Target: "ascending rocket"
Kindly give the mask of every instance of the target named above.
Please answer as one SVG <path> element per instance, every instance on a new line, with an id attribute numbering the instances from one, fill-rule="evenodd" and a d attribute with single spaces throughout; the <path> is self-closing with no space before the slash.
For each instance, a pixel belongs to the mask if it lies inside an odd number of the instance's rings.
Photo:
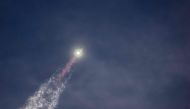
<path id="1" fill-rule="evenodd" d="M 70 60 L 62 70 L 61 73 L 57 76 L 59 76 L 59 80 L 62 80 L 67 73 L 69 73 L 70 70 L 72 66 L 76 61 L 78 59 L 82 57 L 83 55 L 83 49 L 82 48 L 78 48 L 74 50 L 72 58 Z"/>

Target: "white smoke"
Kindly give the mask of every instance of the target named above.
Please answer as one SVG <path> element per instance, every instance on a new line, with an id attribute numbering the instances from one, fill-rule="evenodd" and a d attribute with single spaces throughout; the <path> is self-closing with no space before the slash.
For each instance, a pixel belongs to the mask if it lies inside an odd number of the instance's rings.
<path id="1" fill-rule="evenodd" d="M 24 106 L 21 108 L 19 109 L 54 109 L 58 103 L 60 95 L 63 91 L 64 87 L 65 89 L 65 85 L 67 81 L 66 79 L 64 83 L 62 81 L 57 78 L 57 76 L 54 76 L 50 78 L 49 81 L 48 81 L 40 86 L 39 90 L 35 92 L 33 96 L 29 97 L 29 98 Z"/>

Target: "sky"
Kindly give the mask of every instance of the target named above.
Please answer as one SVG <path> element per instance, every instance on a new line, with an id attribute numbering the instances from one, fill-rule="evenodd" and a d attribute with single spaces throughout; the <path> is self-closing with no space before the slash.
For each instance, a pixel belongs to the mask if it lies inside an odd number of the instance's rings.
<path id="1" fill-rule="evenodd" d="M 0 108 L 7 109 L 16 109 L 22 106 L 28 98 L 39 88 L 41 84 L 48 80 L 50 76 L 67 63 L 71 56 L 71 52 L 74 47 L 81 46 L 85 49 L 85 56 L 74 65 L 71 71 L 72 77 L 68 83 L 66 88 L 60 98 L 59 104 L 56 109 L 190 109 L 190 43 L 190 2 L 187 0 L 1 0 L 0 3 Z"/>

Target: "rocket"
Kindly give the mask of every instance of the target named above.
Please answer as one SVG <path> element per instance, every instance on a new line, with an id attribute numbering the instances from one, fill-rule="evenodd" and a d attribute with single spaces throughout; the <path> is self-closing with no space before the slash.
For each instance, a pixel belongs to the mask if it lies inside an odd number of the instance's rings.
<path id="1" fill-rule="evenodd" d="M 82 57 L 83 55 L 83 49 L 82 48 L 78 48 L 74 50 L 73 55 L 72 57 L 66 65 L 61 71 L 59 75 L 58 73 L 58 76 L 59 80 L 62 80 L 66 74 L 68 74 L 71 68 L 76 61 L 78 59 Z"/>

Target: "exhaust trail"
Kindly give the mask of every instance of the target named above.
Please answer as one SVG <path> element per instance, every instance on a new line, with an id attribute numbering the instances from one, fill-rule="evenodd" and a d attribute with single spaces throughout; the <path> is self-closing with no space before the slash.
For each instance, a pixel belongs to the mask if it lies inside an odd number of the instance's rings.
<path id="1" fill-rule="evenodd" d="M 48 81 L 41 85 L 39 89 L 35 92 L 33 96 L 29 97 L 24 106 L 19 109 L 55 109 L 55 108 L 58 103 L 60 96 L 64 89 L 66 84 L 69 79 L 71 75 L 68 74 L 71 68 L 76 61 L 77 58 L 81 57 L 81 53 L 82 53 L 81 49 L 77 49 L 74 51 L 74 55 L 62 70 L 56 74 L 51 77 L 50 78 Z"/>

